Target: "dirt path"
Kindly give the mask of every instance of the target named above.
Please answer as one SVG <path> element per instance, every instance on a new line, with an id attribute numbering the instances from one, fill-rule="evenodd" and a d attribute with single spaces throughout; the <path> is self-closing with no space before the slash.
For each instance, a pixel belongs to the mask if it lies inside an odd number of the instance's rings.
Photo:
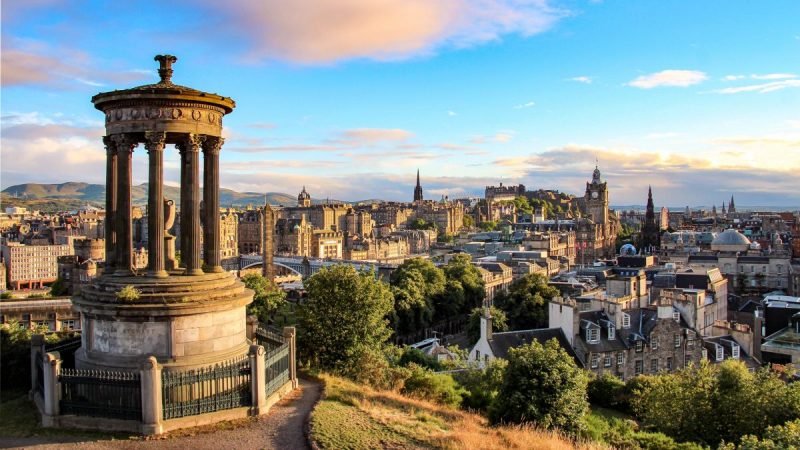
<path id="1" fill-rule="evenodd" d="M 305 449 L 309 448 L 305 432 L 307 419 L 320 395 L 321 385 L 315 381 L 300 379 L 300 389 L 273 406 L 266 416 L 176 432 L 157 439 L 146 440 L 138 439 L 128 441 L 116 440 L 86 441 L 70 436 L 63 439 L 53 438 L 0 438 L 0 448 L 19 448 L 43 450 L 58 449 L 84 449 L 91 450 L 114 449 L 187 449 L 195 450 L 208 449 L 267 449 L 284 450 Z"/>

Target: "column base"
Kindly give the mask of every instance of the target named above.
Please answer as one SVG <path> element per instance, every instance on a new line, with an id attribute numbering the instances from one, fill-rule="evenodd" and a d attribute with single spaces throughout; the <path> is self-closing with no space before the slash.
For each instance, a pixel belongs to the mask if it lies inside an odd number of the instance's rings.
<path id="1" fill-rule="evenodd" d="M 134 276 L 134 272 L 130 269 L 117 269 L 113 274 L 113 276 L 118 277 L 127 277 Z"/>
<path id="2" fill-rule="evenodd" d="M 202 275 L 205 273 L 202 269 L 198 268 L 194 269 L 187 269 L 186 271 L 186 275 L 194 276 L 198 275 Z"/>
<path id="3" fill-rule="evenodd" d="M 211 266 L 213 267 L 208 267 L 204 268 L 204 271 L 207 273 L 221 273 L 225 271 L 221 266 Z"/>
<path id="4" fill-rule="evenodd" d="M 151 271 L 147 272 L 147 277 L 154 278 L 165 278 L 169 276 L 169 275 L 166 270 L 161 270 L 159 271 Z"/>

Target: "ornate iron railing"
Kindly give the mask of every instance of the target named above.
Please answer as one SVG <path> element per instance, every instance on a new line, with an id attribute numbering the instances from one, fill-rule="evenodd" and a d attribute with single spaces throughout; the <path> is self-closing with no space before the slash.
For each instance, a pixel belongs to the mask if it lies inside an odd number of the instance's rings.
<path id="1" fill-rule="evenodd" d="M 251 386 L 251 369 L 249 356 L 221 364 L 199 369 L 187 371 L 162 371 L 162 389 L 163 419 L 169 419 L 183 417 L 239 407 L 252 405 Z"/>
<path id="2" fill-rule="evenodd" d="M 288 343 L 285 343 L 271 351 L 267 352 L 265 365 L 266 375 L 266 396 L 268 397 L 286 383 L 290 380 L 290 351 Z"/>
<path id="3" fill-rule="evenodd" d="M 70 414 L 130 420 L 141 420 L 141 391 L 140 376 L 138 372 L 109 371 L 99 370 L 78 370 L 66 368 L 60 370 L 59 379 L 61 390 L 60 408 L 62 414 Z"/>
<path id="4" fill-rule="evenodd" d="M 268 353 L 278 348 L 287 343 L 286 339 L 282 334 L 281 330 L 271 326 L 259 323 L 255 332 L 255 339 L 257 344 L 263 346 Z"/>

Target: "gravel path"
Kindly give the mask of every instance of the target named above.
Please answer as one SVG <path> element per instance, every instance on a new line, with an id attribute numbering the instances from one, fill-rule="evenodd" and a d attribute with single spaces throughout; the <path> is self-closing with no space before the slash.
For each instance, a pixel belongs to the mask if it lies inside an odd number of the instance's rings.
<path id="1" fill-rule="evenodd" d="M 306 422 L 314 406 L 320 395 L 321 385 L 315 381 L 300 379 L 300 388 L 273 406 L 267 415 L 223 424 L 212 425 L 191 430 L 182 430 L 154 439 L 84 441 L 72 436 L 66 436 L 62 439 L 54 438 L 0 438 L 0 448 L 18 448 L 44 450 L 57 449 L 84 449 L 91 450 L 114 449 L 189 449 L 193 450 L 212 449 L 265 449 L 286 450 L 309 449 L 306 434 Z"/>

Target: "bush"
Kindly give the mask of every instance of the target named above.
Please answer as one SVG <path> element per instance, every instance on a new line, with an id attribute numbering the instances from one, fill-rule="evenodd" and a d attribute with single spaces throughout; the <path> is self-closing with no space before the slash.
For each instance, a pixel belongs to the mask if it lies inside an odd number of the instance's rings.
<path id="1" fill-rule="evenodd" d="M 31 379 L 31 339 L 34 334 L 43 334 L 47 343 L 56 342 L 66 337 L 71 337 L 72 334 L 59 335 L 54 333 L 48 333 L 47 327 L 39 327 L 35 329 L 23 328 L 16 322 L 12 321 L 0 326 L 0 362 L 2 390 L 17 389 L 26 389 L 30 387 Z"/>
<path id="2" fill-rule="evenodd" d="M 141 292 L 132 285 L 127 285 L 120 290 L 116 295 L 117 299 L 121 301 L 133 302 L 139 299 Z"/>
<path id="3" fill-rule="evenodd" d="M 454 376 L 459 383 L 466 391 L 463 396 L 462 407 L 486 413 L 496 398 L 502 383 L 504 373 L 507 366 L 507 361 L 503 359 L 494 359 L 486 368 L 479 370 L 469 370 L 455 374 Z"/>
<path id="4" fill-rule="evenodd" d="M 617 408 L 623 401 L 623 394 L 625 390 L 626 383 L 614 376 L 609 374 L 603 374 L 601 376 L 591 379 L 588 384 L 587 392 L 590 403 L 607 408 Z"/>
<path id="5" fill-rule="evenodd" d="M 437 374 L 425 368 L 412 363 L 408 368 L 410 372 L 409 378 L 405 380 L 404 387 L 400 390 L 403 394 L 418 398 L 435 402 L 454 407 L 458 407 L 461 403 L 462 397 L 466 391 L 458 386 L 453 377 L 448 374 Z"/>
<path id="6" fill-rule="evenodd" d="M 434 358 L 425 354 L 421 351 L 417 349 L 409 347 L 406 347 L 403 352 L 397 363 L 401 366 L 406 367 L 413 363 L 426 368 L 436 371 L 441 370 L 441 364 Z"/>

